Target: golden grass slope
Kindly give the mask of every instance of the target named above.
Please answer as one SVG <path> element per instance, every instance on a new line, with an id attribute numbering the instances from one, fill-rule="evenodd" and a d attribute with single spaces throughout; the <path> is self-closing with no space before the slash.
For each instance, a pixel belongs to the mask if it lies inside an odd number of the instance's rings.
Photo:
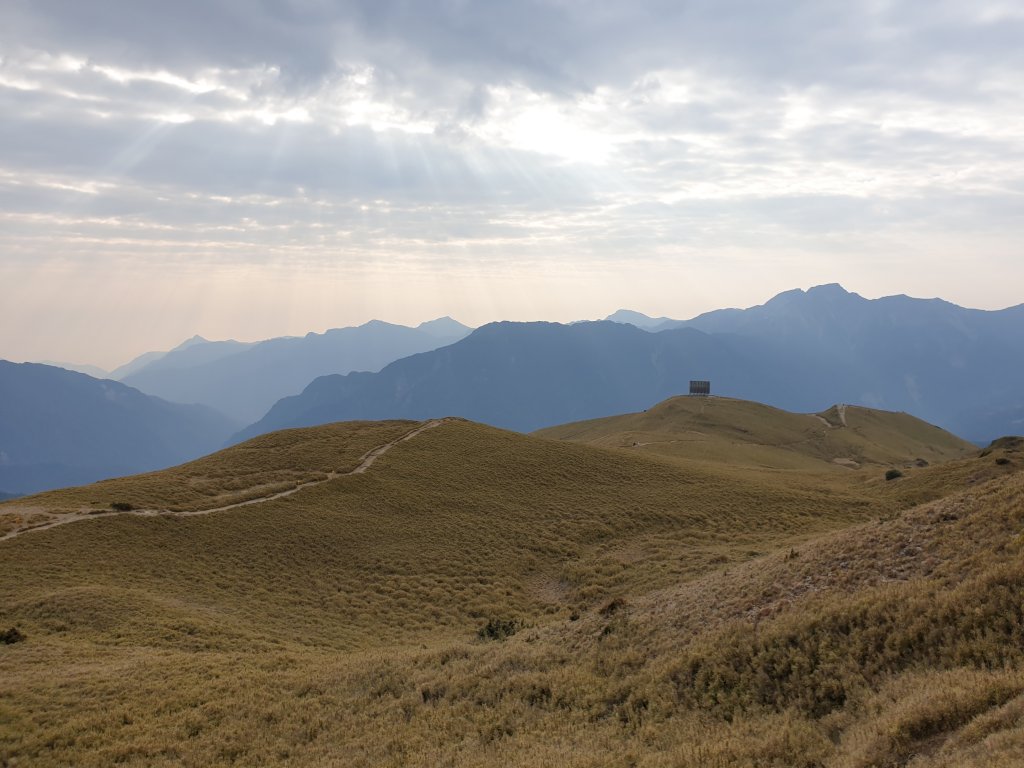
<path id="1" fill-rule="evenodd" d="M 106 766 L 237 765 L 458 766 L 735 766 L 1014 765 L 1024 738 L 1023 614 L 1024 482 L 1020 446 L 1011 442 L 957 463 L 947 478 L 941 464 L 912 470 L 895 482 L 837 483 L 843 473 L 724 472 L 713 465 L 517 435 L 451 420 L 395 446 L 363 474 L 342 476 L 273 501 L 195 517 L 127 515 L 89 519 L 0 541 L 0 628 L 17 624 L 28 639 L 0 648 L 0 764 Z M 178 497 L 178 481 L 150 479 L 139 503 L 156 508 Z M 476 631 L 490 617 L 521 622 L 518 632 L 502 642 L 477 639 Z M 32 503 L 59 507 L 88 489 L 39 495 Z M 929 504 L 899 513 L 920 494 L 936 496 Z"/>
<path id="2" fill-rule="evenodd" d="M 115 506 L 136 510 L 157 509 L 173 512 L 197 512 L 263 498 L 291 490 L 302 484 L 325 480 L 331 473 L 342 473 L 354 470 L 365 455 L 377 447 L 399 439 L 419 426 L 416 422 L 402 421 L 334 423 L 307 429 L 291 429 L 260 436 L 230 448 L 170 469 L 98 482 L 87 486 L 51 491 L 19 499 L 0 506 L 0 535 L 50 524 L 59 516 L 93 515 L 111 512 Z"/>
<path id="3" fill-rule="evenodd" d="M 147 623 L 145 603 L 162 615 L 169 603 L 221 621 L 208 632 L 211 644 L 224 632 L 348 648 L 403 642 L 418 634 L 446 631 L 470 637 L 481 619 L 493 613 L 534 617 L 587 604 L 620 590 L 662 586 L 701 572 L 710 563 L 755 556 L 767 548 L 876 515 L 877 504 L 825 488 L 811 489 L 747 482 L 667 462 L 524 436 L 453 420 L 396 446 L 364 474 L 342 476 L 280 499 L 196 517 L 120 515 L 90 518 L 44 531 L 29 531 L 2 544 L 6 571 L 1 597 L 11 620 L 45 621 L 49 609 L 76 622 L 81 603 L 83 632 L 95 623 L 125 623 L 125 641 L 157 642 L 151 630 L 135 635 Z M 167 508 L 183 496 L 179 470 L 143 475 L 88 487 L 36 495 L 28 503 L 44 511 L 110 498 L 128 498 L 148 508 Z M 97 620 L 92 607 L 128 588 L 139 608 L 125 611 L 123 600 L 110 600 L 110 615 Z M 205 460 L 219 467 L 233 460 L 248 472 L 249 452 L 232 449 Z M 335 448 L 334 433 L 310 430 L 308 440 Z"/>
<path id="4" fill-rule="evenodd" d="M 970 443 L 905 413 L 894 413 L 853 406 L 835 406 L 819 414 L 794 414 L 755 402 L 716 397 L 677 397 L 664 401 L 644 412 L 573 423 L 539 430 L 537 436 L 721 464 L 784 469 L 814 470 L 837 465 L 855 469 L 863 465 L 909 465 L 921 458 L 928 463 L 962 457 L 976 449 Z"/>

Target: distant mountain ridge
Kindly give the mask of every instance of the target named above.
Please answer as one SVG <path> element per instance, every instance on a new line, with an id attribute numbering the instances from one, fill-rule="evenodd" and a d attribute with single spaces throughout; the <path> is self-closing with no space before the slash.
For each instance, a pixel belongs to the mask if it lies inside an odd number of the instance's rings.
<path id="1" fill-rule="evenodd" d="M 688 378 L 707 375 L 731 383 L 730 394 L 743 398 L 758 390 L 781 400 L 786 395 L 787 379 L 770 371 L 756 382 L 746 370 L 754 360 L 762 370 L 772 368 L 760 347 L 740 337 L 715 338 L 694 329 L 679 329 L 653 335 L 626 324 L 600 321 L 570 324 L 497 322 L 483 326 L 464 339 L 444 348 L 398 360 L 376 374 L 357 373 L 317 378 L 299 395 L 281 400 L 260 421 L 235 436 L 237 440 L 278 429 L 352 419 L 408 418 L 418 420 L 451 414 L 509 429 L 528 431 L 564 422 L 638 410 L 684 390 Z"/>
<path id="2" fill-rule="evenodd" d="M 101 380 L 60 368 L 29 363 L 17 364 L 0 360 L 0 489 L 7 493 L 22 494 L 68 485 L 78 485 L 113 476 L 136 473 L 170 466 L 216 449 L 237 425 L 210 408 L 175 404 L 145 394 L 115 381 Z"/>
<path id="3" fill-rule="evenodd" d="M 834 284 L 786 292 L 757 307 L 713 311 L 687 321 L 666 321 L 650 333 L 633 323 L 602 321 L 563 325 L 548 323 L 492 323 L 445 349 L 397 361 L 377 373 L 317 378 L 299 395 L 282 400 L 239 437 L 276 429 L 358 418 L 425 418 L 453 414 L 523 432 L 560 423 L 638 410 L 685 391 L 690 378 L 711 378 L 713 392 L 762 402 L 792 411 L 814 412 L 836 401 L 909 413 L 978 443 L 1024 429 L 1024 305 L 998 311 L 965 309 L 939 299 L 921 300 L 899 295 L 871 301 Z"/>
<path id="4" fill-rule="evenodd" d="M 870 300 L 845 290 L 836 283 L 808 289 L 783 292 L 763 305 L 743 310 L 718 310 L 676 325 L 716 333 L 738 334 L 761 340 L 782 340 L 789 346 L 800 346 L 835 372 L 837 395 L 847 401 L 875 407 L 907 411 L 980 443 L 1002 435 L 1021 431 L 1024 412 L 1024 305 L 993 311 L 964 308 L 940 299 L 919 299 L 899 295 Z"/>
<path id="5" fill-rule="evenodd" d="M 122 376 L 121 381 L 144 392 L 175 402 L 204 404 L 245 424 L 261 417 L 279 398 L 299 392 L 314 379 L 323 375 L 356 371 L 376 371 L 394 360 L 451 343 L 464 337 L 471 329 L 448 317 L 422 323 L 414 328 L 373 320 L 357 327 L 333 329 L 300 337 L 281 337 L 253 343 L 231 341 L 211 342 L 197 336 L 175 349 L 149 358 Z"/>
<path id="6" fill-rule="evenodd" d="M 604 319 L 608 321 L 630 324 L 642 329 L 650 331 L 655 330 L 661 330 L 666 326 L 670 326 L 678 321 L 665 317 L 656 318 L 648 316 L 642 313 L 626 309 L 619 309 Z"/>
<path id="7" fill-rule="evenodd" d="M 207 344 L 212 343 L 197 334 L 168 351 L 153 351 L 142 353 L 128 362 L 110 371 L 106 378 L 120 381 L 130 374 L 137 372 L 171 354 L 183 351 L 197 344 Z"/>
<path id="8" fill-rule="evenodd" d="M 84 364 L 45 360 L 31 361 L 43 365 L 61 368 L 71 371 L 85 374 L 92 377 L 101 379 L 109 377 L 109 372 L 97 366 L 89 364 Z"/>

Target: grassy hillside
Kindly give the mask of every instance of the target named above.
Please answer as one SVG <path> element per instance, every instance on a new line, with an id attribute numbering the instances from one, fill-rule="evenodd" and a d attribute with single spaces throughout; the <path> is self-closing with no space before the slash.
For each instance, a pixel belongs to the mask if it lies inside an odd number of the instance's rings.
<path id="1" fill-rule="evenodd" d="M 915 468 L 894 482 L 834 483 L 843 473 L 771 473 L 533 438 L 452 419 L 397 443 L 417 425 L 405 423 L 338 425 L 266 436 L 179 469 L 2 503 L 0 513 L 74 514 L 82 520 L 0 541 L 0 630 L 17 625 L 26 640 L 0 647 L 0 761 L 34 765 L 213 765 L 248 764 L 431 765 L 901 765 L 918 753 L 918 766 L 1010 765 L 1024 739 L 1022 655 L 1023 454 L 1012 440 L 952 465 Z M 337 475 L 275 500 L 208 514 L 86 514 L 128 497 L 145 510 L 200 509 L 261 487 L 260 471 L 323 473 L 354 468 L 371 448 L 392 444 L 365 473 Z M 206 496 L 182 490 L 219 478 Z M 922 496 L 935 499 L 902 513 Z"/>
<path id="2" fill-rule="evenodd" d="M 821 414 L 795 414 L 755 402 L 727 398 L 677 397 L 665 401 L 644 412 L 568 424 L 541 430 L 535 434 L 544 437 L 728 465 L 808 470 L 837 466 L 853 469 L 868 465 L 913 465 L 918 458 L 930 463 L 964 456 L 976 449 L 972 444 L 910 415 L 852 406 L 834 406 Z"/>
<path id="3" fill-rule="evenodd" d="M 28 531 L 6 543 L 6 581 L 24 601 L 33 574 L 53 570 L 37 599 L 77 600 L 83 585 L 93 590 L 139 589 L 139 599 L 203 604 L 223 612 L 229 629 L 349 648 L 399 641 L 439 626 L 469 637 L 490 613 L 537 616 L 582 605 L 625 587 L 661 586 L 699 571 L 716 558 L 748 558 L 767 546 L 851 523 L 875 512 L 867 501 L 819 490 L 740 482 L 709 471 L 684 470 L 671 463 L 527 437 L 461 421 L 451 421 L 396 446 L 364 474 L 342 476 L 274 501 L 195 517 L 118 515 L 87 519 L 44 531 Z M 295 469 L 308 459 L 313 478 L 333 466 L 352 465 L 371 445 L 409 432 L 407 422 L 329 426 L 265 436 L 181 468 L 44 494 L 0 505 L 0 514 L 73 514 L 88 518 L 92 509 L 108 514 L 111 501 L 126 500 L 147 511 L 231 500 L 256 490 L 276 491 L 278 483 L 254 484 L 228 495 L 200 496 L 191 480 L 198 477 L 202 489 L 233 465 L 239 479 Z"/>

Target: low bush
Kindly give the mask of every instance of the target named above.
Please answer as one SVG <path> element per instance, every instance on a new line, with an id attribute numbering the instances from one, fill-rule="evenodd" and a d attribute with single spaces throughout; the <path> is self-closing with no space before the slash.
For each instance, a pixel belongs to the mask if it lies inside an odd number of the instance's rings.
<path id="1" fill-rule="evenodd" d="M 511 636 L 516 634 L 518 630 L 522 628 L 522 623 L 517 619 L 504 619 L 492 618 L 488 620 L 487 624 L 479 629 L 477 634 L 480 639 L 489 640 L 503 640 Z"/>
<path id="2" fill-rule="evenodd" d="M 0 643 L 8 645 L 24 641 L 26 636 L 16 627 L 12 627 L 4 631 L 0 632 Z"/>

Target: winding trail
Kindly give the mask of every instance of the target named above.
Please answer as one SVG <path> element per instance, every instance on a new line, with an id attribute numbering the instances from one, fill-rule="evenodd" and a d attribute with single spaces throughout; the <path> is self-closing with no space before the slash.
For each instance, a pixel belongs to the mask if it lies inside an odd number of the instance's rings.
<path id="1" fill-rule="evenodd" d="M 323 478 L 299 484 L 290 489 L 266 496 L 207 509 L 188 511 L 173 511 L 165 509 L 144 509 L 77 512 L 71 512 L 57 515 L 42 523 L 13 530 L 0 537 L 0 542 L 14 538 L 25 533 L 45 530 L 77 521 L 122 515 L 132 515 L 146 517 L 166 516 L 171 517 L 186 517 L 211 514 L 256 504 L 260 504 L 284 498 L 305 489 L 325 483 L 344 476 L 363 474 L 383 455 L 400 443 L 411 440 L 426 430 L 434 428 L 443 423 L 447 419 L 435 419 L 424 423 L 402 436 L 370 450 L 361 457 L 358 465 L 352 470 L 340 472 L 332 471 Z"/>

